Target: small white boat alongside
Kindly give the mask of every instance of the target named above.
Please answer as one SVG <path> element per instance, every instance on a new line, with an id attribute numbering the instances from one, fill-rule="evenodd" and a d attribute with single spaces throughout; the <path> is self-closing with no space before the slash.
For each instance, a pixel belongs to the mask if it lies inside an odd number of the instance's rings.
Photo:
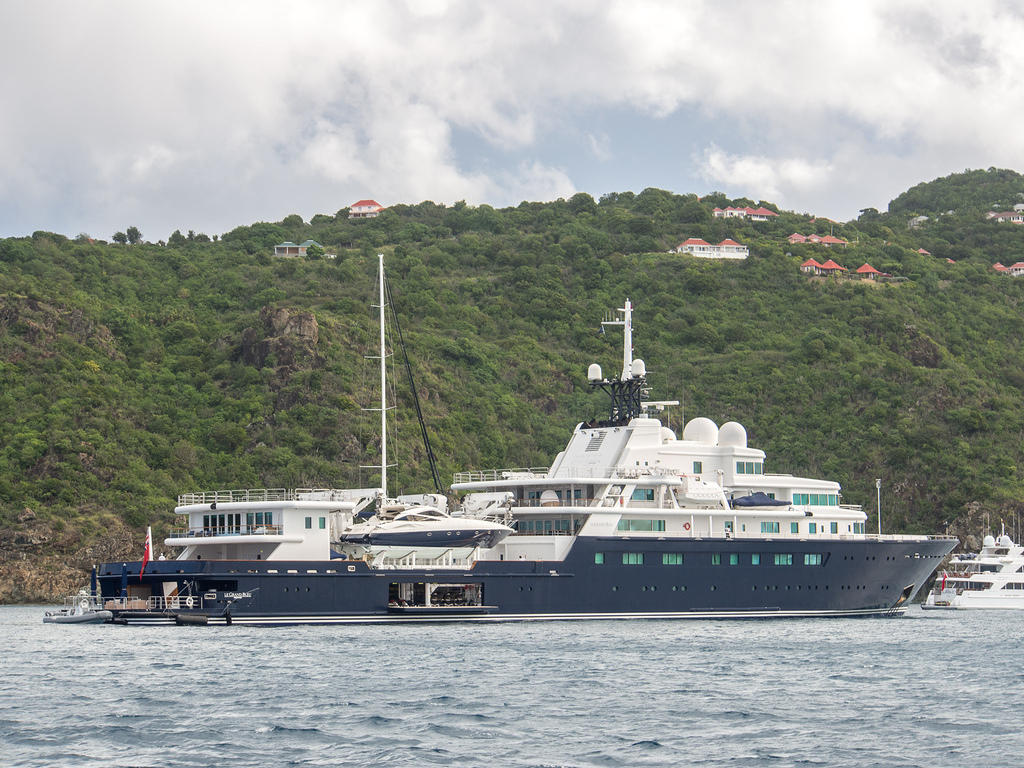
<path id="1" fill-rule="evenodd" d="M 111 620 L 113 616 L 111 611 L 103 609 L 99 601 L 83 591 L 76 595 L 66 598 L 64 607 L 55 611 L 47 611 L 43 618 L 43 623 L 70 624 L 94 624 L 103 623 Z"/>
<path id="2" fill-rule="evenodd" d="M 922 606 L 925 610 L 994 609 L 1024 609 L 1024 547 L 1015 543 L 1004 532 L 997 538 L 990 535 L 985 536 L 981 551 L 977 553 L 966 553 L 953 557 L 946 571 L 941 572 Z"/>

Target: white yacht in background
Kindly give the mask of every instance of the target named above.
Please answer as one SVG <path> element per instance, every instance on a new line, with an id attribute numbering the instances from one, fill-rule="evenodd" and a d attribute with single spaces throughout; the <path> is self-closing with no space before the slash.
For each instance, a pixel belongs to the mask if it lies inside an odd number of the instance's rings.
<path id="1" fill-rule="evenodd" d="M 980 553 L 966 553 L 952 557 L 947 569 L 940 574 L 922 606 L 925 609 L 1024 609 L 1024 547 L 1014 543 L 1004 530 L 998 538 L 991 535 L 985 535 Z"/>

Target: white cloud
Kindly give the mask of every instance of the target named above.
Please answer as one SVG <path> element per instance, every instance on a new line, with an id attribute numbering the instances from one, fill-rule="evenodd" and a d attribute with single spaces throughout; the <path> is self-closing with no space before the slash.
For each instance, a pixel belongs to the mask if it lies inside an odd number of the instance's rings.
<path id="1" fill-rule="evenodd" d="M 818 190 L 834 182 L 833 167 L 827 162 L 811 162 L 800 157 L 777 158 L 749 155 L 731 155 L 713 145 L 705 149 L 704 155 L 698 162 L 701 177 L 710 182 L 725 185 L 726 190 L 736 190 L 735 196 L 751 196 L 785 204 L 786 200 L 813 190 Z"/>
<path id="2" fill-rule="evenodd" d="M 836 217 L 900 192 L 904 185 L 967 167 L 1024 166 L 1024 101 L 1016 84 L 1024 67 L 1024 18 L 1013 6 L 986 0 L 963 4 L 838 0 L 729 3 L 619 0 L 596 6 L 583 0 L 482 4 L 421 0 L 371 5 L 308 0 L 281 5 L 267 1 L 207 3 L 36 3 L 12 0 L 0 6 L 0 235 L 46 228 L 106 232 L 135 221 L 154 237 L 178 227 L 223 231 L 233 225 L 292 212 L 333 211 L 365 195 L 387 202 L 462 199 L 493 204 L 571 194 L 574 176 L 598 176 L 605 191 L 627 188 L 616 174 L 627 137 L 586 122 L 595 113 L 614 112 L 620 121 L 674 120 L 683 129 L 698 116 L 723 134 L 695 139 L 701 175 L 679 183 L 713 182 L 741 186 L 748 197 L 779 198 L 814 211 L 817 201 L 828 200 Z M 581 137 L 576 167 L 547 150 L 569 135 Z M 466 136 L 475 138 L 474 152 L 466 154 Z"/>

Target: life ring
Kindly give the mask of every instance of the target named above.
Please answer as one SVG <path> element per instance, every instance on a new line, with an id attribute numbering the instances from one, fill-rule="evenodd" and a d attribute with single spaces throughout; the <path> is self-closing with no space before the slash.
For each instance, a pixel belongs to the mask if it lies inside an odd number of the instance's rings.
<path id="1" fill-rule="evenodd" d="M 188 596 L 185 600 L 185 603 L 188 608 L 192 608 L 194 605 L 194 600 L 192 596 Z"/>
<path id="2" fill-rule="evenodd" d="M 683 525 L 683 529 L 687 531 L 691 530 L 691 524 L 688 522 L 684 522 Z"/>

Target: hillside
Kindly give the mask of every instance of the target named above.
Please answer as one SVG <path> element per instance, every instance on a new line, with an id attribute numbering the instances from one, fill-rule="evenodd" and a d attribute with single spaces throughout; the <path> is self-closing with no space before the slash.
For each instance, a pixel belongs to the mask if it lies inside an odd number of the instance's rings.
<path id="1" fill-rule="evenodd" d="M 178 492 L 216 488 L 370 486 L 379 448 L 372 417 L 361 410 L 376 398 L 373 375 L 375 254 L 383 251 L 444 480 L 458 469 L 547 465 L 577 422 L 604 411 L 604 401 L 585 386 L 586 366 L 595 360 L 610 371 L 621 353 L 615 341 L 595 334 L 601 316 L 629 296 L 636 308 L 635 349 L 647 361 L 654 397 L 682 399 L 686 416 L 740 421 L 768 456 L 768 469 L 829 477 L 843 483 L 845 501 L 874 509 L 874 478 L 882 477 L 885 530 L 976 533 L 983 518 L 1015 525 L 1024 495 L 1022 304 L 1024 280 L 994 273 L 991 263 L 1024 260 L 1024 227 L 984 220 L 973 186 L 998 180 L 1006 206 L 1024 189 L 1024 177 L 975 171 L 951 194 L 948 179 L 914 187 L 885 213 L 869 210 L 845 225 L 783 211 L 770 222 L 713 219 L 715 205 L 773 205 L 712 195 L 702 200 L 655 190 L 497 208 L 424 203 L 394 206 L 375 219 L 349 220 L 346 212 L 238 227 L 218 238 L 174 233 L 166 243 L 104 244 L 44 232 L 0 241 L 0 567 L 0 600 L 43 599 L 73 586 L 91 561 L 139 555 L 145 524 L 162 540 Z M 428 488 L 429 476 L 402 378 L 396 374 L 399 402 L 397 491 Z M 797 266 L 811 256 L 836 259 L 852 270 L 865 261 L 906 281 L 880 283 L 808 277 Z M 742 262 L 704 261 L 666 251 L 689 236 L 749 244 L 752 257 Z M 284 260 L 271 257 L 276 242 L 320 241 L 337 259 Z M 854 244 L 838 252 L 785 241 L 791 232 L 836 234 Z M 915 230 L 906 224 L 923 210 L 936 214 Z"/>

